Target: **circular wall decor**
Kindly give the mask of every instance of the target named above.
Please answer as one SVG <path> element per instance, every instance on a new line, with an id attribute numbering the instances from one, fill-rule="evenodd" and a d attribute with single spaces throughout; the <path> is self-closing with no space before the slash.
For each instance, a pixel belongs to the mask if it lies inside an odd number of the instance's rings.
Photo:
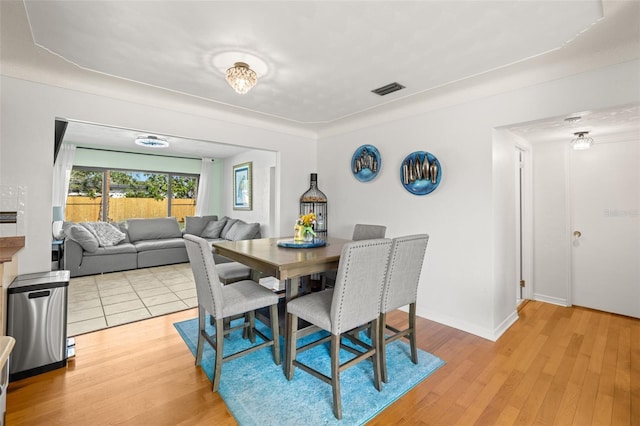
<path id="1" fill-rule="evenodd" d="M 416 151 L 406 156 L 402 162 L 400 168 L 400 180 L 405 189 L 409 192 L 415 195 L 425 195 L 430 193 L 437 188 L 440 182 L 442 174 L 442 168 L 438 160 L 433 154 L 423 151 Z"/>
<path id="2" fill-rule="evenodd" d="M 381 168 L 381 157 L 377 148 L 371 145 L 363 145 L 356 149 L 353 155 L 351 163 L 351 170 L 356 179 L 362 182 L 367 182 L 372 180 L 378 175 Z"/>

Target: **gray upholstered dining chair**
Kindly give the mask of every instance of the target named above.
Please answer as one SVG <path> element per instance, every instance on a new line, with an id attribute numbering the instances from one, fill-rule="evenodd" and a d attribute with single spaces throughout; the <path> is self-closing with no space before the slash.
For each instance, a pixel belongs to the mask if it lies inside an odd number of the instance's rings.
<path id="1" fill-rule="evenodd" d="M 216 269 L 221 283 L 225 285 L 233 283 L 238 281 L 247 280 L 251 279 L 252 272 L 249 267 L 239 262 L 228 262 L 216 264 Z"/>
<path id="2" fill-rule="evenodd" d="M 382 375 L 382 380 L 386 383 L 388 379 L 386 363 L 386 344 L 408 336 L 411 348 L 411 359 L 414 364 L 418 362 L 415 321 L 416 317 L 416 309 L 417 291 L 429 236 L 425 234 L 412 235 L 394 238 L 391 250 L 385 283 L 380 306 L 380 351 Z M 408 327 L 402 331 L 386 324 L 386 314 L 393 310 L 409 304 Z M 386 331 L 390 332 L 388 337 Z"/>
<path id="3" fill-rule="evenodd" d="M 212 386 L 214 393 L 218 390 L 220 381 L 222 364 L 226 362 L 268 346 L 273 346 L 273 355 L 275 364 L 280 365 L 280 348 L 277 305 L 279 299 L 277 295 L 271 291 L 250 280 L 244 280 L 223 286 L 219 279 L 210 245 L 205 239 L 192 235 L 185 234 L 184 239 L 195 280 L 198 304 L 198 338 L 195 364 L 200 366 L 203 353 L 205 341 L 211 345 L 215 352 L 215 362 Z M 223 357 L 224 341 L 224 336 L 238 329 L 247 330 L 252 342 L 255 342 L 255 333 L 265 341 L 246 349 Z M 272 338 L 270 339 L 255 328 L 255 310 L 265 307 L 270 307 L 270 317 Z M 225 329 L 224 324 L 225 319 L 237 316 L 245 313 L 243 324 Z M 205 330 L 205 317 L 208 312 L 215 319 L 215 334 L 209 335 Z"/>
<path id="4" fill-rule="evenodd" d="M 386 230 L 386 226 L 379 225 L 359 224 L 355 224 L 353 232 L 352 240 L 357 241 L 369 239 L 385 238 Z"/>
<path id="5" fill-rule="evenodd" d="M 335 288 L 313 293 L 291 300 L 287 305 L 287 366 L 286 370 L 289 381 L 293 378 L 296 366 L 302 370 L 332 385 L 334 416 L 341 420 L 342 410 L 340 388 L 340 372 L 366 359 L 373 359 L 374 383 L 376 389 L 381 390 L 379 355 L 379 335 L 378 324 L 380 313 L 380 302 L 391 244 L 390 239 L 374 239 L 348 243 L 344 245 L 340 258 Z M 296 359 L 299 353 L 330 340 L 331 378 Z M 298 318 L 308 322 L 317 328 L 328 331 L 331 335 L 297 348 Z M 340 365 L 339 354 L 343 338 L 348 339 L 362 349 L 349 348 L 349 352 L 355 352 L 356 357 Z M 366 324 L 370 324 L 371 344 L 363 342 L 347 332 Z M 302 334 L 307 335 L 310 333 L 306 330 Z"/>
<path id="6" fill-rule="evenodd" d="M 247 266 L 239 262 L 232 261 L 228 261 L 223 263 L 221 262 L 216 263 L 216 269 L 220 282 L 224 285 L 243 280 L 248 280 L 252 278 L 252 270 Z M 196 235 L 191 233 L 190 233 L 187 235 Z M 215 252 L 215 248 L 211 250 Z"/>
<path id="7" fill-rule="evenodd" d="M 357 241 L 372 239 L 385 238 L 386 230 L 386 226 L 381 225 L 355 224 L 353 231 L 352 240 Z M 329 286 L 333 286 L 336 279 L 336 270 L 325 271 L 323 275 L 323 283 L 322 288 Z"/>

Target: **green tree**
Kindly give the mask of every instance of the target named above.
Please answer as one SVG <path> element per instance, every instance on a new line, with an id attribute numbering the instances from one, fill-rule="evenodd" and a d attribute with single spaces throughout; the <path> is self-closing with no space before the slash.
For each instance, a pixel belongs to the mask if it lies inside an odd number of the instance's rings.
<path id="1" fill-rule="evenodd" d="M 196 190 L 196 185 L 197 179 L 192 177 L 180 176 L 172 176 L 172 191 L 174 199 L 184 199 L 195 198 Z"/>
<path id="2" fill-rule="evenodd" d="M 168 188 L 168 176 L 165 174 L 157 174 L 145 173 L 144 175 L 147 179 L 145 180 L 146 188 L 146 198 L 152 198 L 158 201 L 166 199 Z"/>
<path id="3" fill-rule="evenodd" d="M 94 198 L 101 196 L 103 187 L 103 173 L 98 171 L 79 170 L 73 169 L 71 173 L 69 188 L 69 193 L 76 194 L 83 196 L 87 196 Z"/>

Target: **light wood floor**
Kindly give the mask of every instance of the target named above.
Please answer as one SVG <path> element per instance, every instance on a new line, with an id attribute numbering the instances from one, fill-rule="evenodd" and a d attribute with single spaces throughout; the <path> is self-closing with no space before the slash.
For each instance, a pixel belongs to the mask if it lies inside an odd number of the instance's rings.
<path id="1" fill-rule="evenodd" d="M 520 311 L 520 318 L 496 343 L 426 320 L 419 320 L 419 346 L 445 360 L 447 364 L 374 419 L 372 425 L 424 425 L 428 424 L 491 425 L 531 424 L 548 425 L 640 425 L 640 320 L 579 308 L 564 308 L 538 302 L 530 302 Z M 193 366 L 193 357 L 173 327 L 174 322 L 196 316 L 194 309 L 77 337 L 77 358 L 66 368 L 11 383 L 7 395 L 7 424 L 12 425 L 36 425 L 45 424 L 78 425 L 128 424 L 135 425 L 231 425 L 236 424 L 221 398 L 210 391 L 210 383 L 202 371 Z M 390 317 L 393 324 L 403 319 L 405 315 L 397 311 Z"/>

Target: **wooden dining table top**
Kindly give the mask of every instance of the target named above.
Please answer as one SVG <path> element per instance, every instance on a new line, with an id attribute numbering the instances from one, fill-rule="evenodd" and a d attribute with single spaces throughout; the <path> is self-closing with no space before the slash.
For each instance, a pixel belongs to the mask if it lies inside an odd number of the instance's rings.
<path id="1" fill-rule="evenodd" d="M 280 237 L 278 238 L 268 238 L 234 241 L 214 242 L 212 245 L 218 254 L 244 264 L 267 275 L 283 280 L 304 276 L 331 270 L 337 269 L 343 246 L 352 240 L 326 237 L 326 245 L 321 247 L 307 248 L 286 248 L 278 246 L 278 242 L 283 240 L 290 241 L 293 237 Z"/>

